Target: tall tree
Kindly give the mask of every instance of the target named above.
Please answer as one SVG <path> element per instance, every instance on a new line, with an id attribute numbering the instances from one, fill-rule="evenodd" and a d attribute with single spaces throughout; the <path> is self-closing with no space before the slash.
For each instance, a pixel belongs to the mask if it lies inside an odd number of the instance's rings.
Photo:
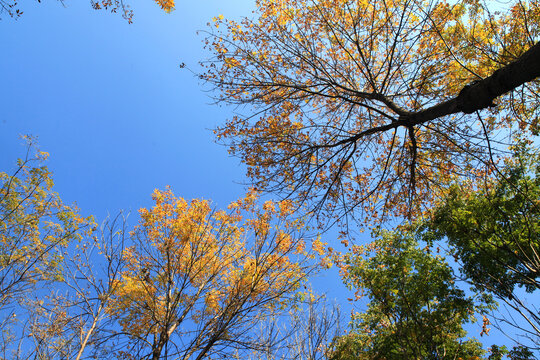
<path id="1" fill-rule="evenodd" d="M 365 296 L 369 299 L 366 312 L 353 314 L 351 332 L 334 341 L 334 350 L 331 358 L 336 360 L 357 359 L 476 359 L 484 353 L 478 341 L 464 338 L 466 333 L 462 326 L 471 320 L 476 311 L 483 311 L 492 306 L 487 296 L 485 300 L 468 297 L 455 284 L 452 269 L 440 255 L 435 256 L 418 247 L 413 235 L 408 231 L 399 230 L 394 232 L 381 232 L 371 244 L 354 247 L 352 253 L 346 254 L 340 265 L 345 283 L 356 292 L 357 298 Z"/>
<path id="2" fill-rule="evenodd" d="M 30 138 L 26 156 L 18 161 L 16 170 L 11 174 L 0 172 L 0 308 L 2 344 L 0 351 L 8 355 L 12 350 L 17 351 L 17 343 L 28 335 L 24 323 L 27 318 L 21 315 L 26 311 L 20 306 L 26 304 L 33 291 L 61 279 L 64 256 L 62 249 L 69 244 L 78 241 L 84 236 L 86 231 L 91 231 L 93 227 L 93 219 L 80 216 L 76 208 L 64 204 L 57 193 L 52 191 L 53 185 L 50 171 L 43 163 L 47 157 L 47 153 L 37 150 Z"/>
<path id="3" fill-rule="evenodd" d="M 230 205 L 230 212 L 213 210 L 208 201 L 194 200 L 189 203 L 174 196 L 170 190 L 154 192 L 155 207 L 140 210 L 141 222 L 133 234 L 134 243 L 123 251 L 128 266 L 122 273 L 108 311 L 117 319 L 122 330 L 117 336 L 120 346 L 117 353 L 126 358 L 162 359 L 171 356 L 180 359 L 201 359 L 220 355 L 230 357 L 254 351 L 262 351 L 272 346 L 271 339 L 260 338 L 254 329 L 267 319 L 271 319 L 288 307 L 289 302 L 312 268 L 309 264 L 304 242 L 298 235 L 304 224 L 300 219 L 288 220 L 292 209 L 289 202 L 274 203 L 267 201 L 260 210 L 255 205 L 256 195 L 252 193 Z"/>
<path id="4" fill-rule="evenodd" d="M 18 161 L 16 170 L 11 176 L 1 171 L 0 176 L 0 309 L 20 300 L 37 282 L 53 280 L 60 275 L 62 256 L 58 246 L 81 239 L 81 230 L 88 229 L 92 219 L 85 219 L 78 214 L 77 209 L 64 204 L 56 193 L 52 191 L 53 183 L 48 168 L 42 164 L 49 154 L 34 149 L 30 144 L 26 157 Z"/>
<path id="5" fill-rule="evenodd" d="M 241 158 L 248 168 L 248 176 L 260 188 L 294 197 L 309 204 L 307 208 L 340 219 L 346 214 L 378 219 L 389 214 L 410 215 L 428 205 L 453 176 L 477 178 L 492 170 L 493 163 L 506 155 L 503 144 L 511 141 L 510 134 L 521 131 L 538 132 L 538 83 L 535 79 L 540 75 L 540 48 L 538 44 L 540 9 L 536 0 L 516 2 L 497 12 L 490 11 L 491 4 L 470 0 L 454 2 L 423 0 L 290 0 L 286 1 L 258 0 L 255 18 L 236 22 L 217 17 L 205 43 L 216 56 L 206 63 L 206 71 L 202 76 L 220 91 L 218 100 L 248 106 L 247 116 L 238 115 L 216 130 L 217 138 L 230 145 L 230 151 Z"/>
<path id="6" fill-rule="evenodd" d="M 462 184 L 452 187 L 450 194 L 440 206 L 434 210 L 432 218 L 424 226 L 423 239 L 431 242 L 435 240 L 446 240 L 450 246 L 450 252 L 460 263 L 463 274 L 478 290 L 491 292 L 522 316 L 522 321 L 510 319 L 504 321 L 520 328 L 532 341 L 536 346 L 540 346 L 540 314 L 533 301 L 528 303 L 526 297 L 518 292 L 518 288 L 523 288 L 526 293 L 537 293 L 540 289 L 540 229 L 539 225 L 540 209 L 539 203 L 540 191 L 540 154 L 521 143 L 515 150 L 516 154 L 501 171 L 497 179 L 481 184 Z"/>

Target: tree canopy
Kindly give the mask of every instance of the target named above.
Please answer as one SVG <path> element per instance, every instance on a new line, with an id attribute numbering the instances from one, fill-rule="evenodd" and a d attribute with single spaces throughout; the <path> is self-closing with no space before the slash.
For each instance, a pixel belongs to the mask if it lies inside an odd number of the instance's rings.
<path id="1" fill-rule="evenodd" d="M 518 328 L 537 345 L 540 334 L 540 314 L 535 306 L 518 293 L 517 288 L 523 288 L 526 293 L 537 293 L 540 288 L 539 196 L 540 192 L 539 156 L 537 151 L 524 144 L 515 147 L 515 156 L 502 168 L 496 179 L 483 184 L 468 184 L 454 185 L 445 201 L 435 209 L 431 218 L 423 225 L 424 229 L 421 238 L 431 243 L 445 239 L 450 246 L 449 253 L 459 261 L 463 275 L 480 291 L 489 291 L 519 313 L 525 321 L 521 326 L 517 320 L 505 320 Z"/>
<path id="2" fill-rule="evenodd" d="M 218 14 L 206 33 L 205 45 L 213 54 L 198 77 L 211 84 L 216 100 L 239 106 L 235 115 L 215 130 L 215 137 L 247 166 L 248 192 L 221 210 L 208 199 L 185 200 L 167 187 L 153 192 L 151 205 L 141 208 L 132 224 L 121 214 L 97 227 L 92 217 L 82 217 L 75 206 L 66 205 L 54 191 L 51 172 L 42 164 L 48 155 L 31 146 L 12 173 L 0 174 L 0 358 L 79 359 L 209 359 L 322 360 L 385 359 L 530 360 L 540 348 L 540 317 L 535 303 L 526 297 L 538 293 L 540 270 L 538 217 L 540 170 L 537 138 L 539 133 L 540 11 L 538 0 L 518 1 L 498 5 L 472 0 L 257 0 L 253 17 L 230 20 Z M 339 309 L 330 306 L 309 284 L 310 275 L 336 264 L 342 281 L 354 295 L 348 300 L 354 307 L 347 332 L 342 331 Z M 495 343 L 489 349 L 466 333 L 466 327 L 477 321 L 480 336 L 488 335 L 493 318 L 499 327 L 509 323 L 517 329 L 514 349 Z M 131 23 L 131 12 L 123 0 L 90 0 L 93 8 L 119 12 Z M 22 15 L 15 0 L 0 0 L 0 12 L 14 18 Z M 344 237 L 371 227 L 372 242 L 361 244 Z M 503 319 L 494 298 L 515 311 Z M 166 13 L 174 8 L 174 0 L 155 0 Z M 335 239 L 329 230 L 336 222 L 342 226 Z M 331 244 L 341 239 L 343 254 Z M 270 193 L 281 200 L 265 198 Z"/>
<path id="3" fill-rule="evenodd" d="M 50 172 L 43 162 L 48 157 L 47 153 L 34 149 L 30 140 L 25 158 L 18 160 L 16 169 L 13 174 L 0 172 L 0 312 L 9 312 L 10 306 L 27 297 L 29 292 L 40 283 L 58 280 L 62 277 L 61 268 L 63 257 L 61 247 L 78 240 L 94 227 L 92 219 L 82 217 L 76 208 L 64 204 L 57 193 L 52 191 L 53 183 Z"/>
<path id="4" fill-rule="evenodd" d="M 170 189 L 154 192 L 155 207 L 140 210 L 140 224 L 130 231 L 125 223 L 113 219 L 97 229 L 91 218 L 82 218 L 74 209 L 63 204 L 58 195 L 52 191 L 52 180 L 46 167 L 38 165 L 47 154 L 30 148 L 27 159 L 20 161 L 14 175 L 0 174 L 0 313 L 3 319 L 0 323 L 0 333 L 4 341 L 0 351 L 10 358 L 91 358 L 162 359 L 171 356 L 184 359 L 203 359 L 212 356 L 235 356 L 274 348 L 279 338 L 265 338 L 264 326 L 291 310 L 309 274 L 318 269 L 311 247 L 302 236 L 306 226 L 301 218 L 291 219 L 292 205 L 290 201 L 266 201 L 259 207 L 257 192 L 250 192 L 244 197 L 230 204 L 228 210 L 215 210 L 207 200 L 186 200 L 175 197 Z"/>
<path id="5" fill-rule="evenodd" d="M 287 201 L 280 203 L 266 202 L 261 210 L 256 208 L 254 193 L 230 205 L 231 212 L 214 211 L 208 201 L 194 200 L 190 203 L 175 197 L 170 190 L 154 192 L 155 206 L 151 209 L 141 209 L 141 223 L 134 232 L 134 244 L 126 248 L 123 254 L 127 263 L 107 311 L 117 318 L 127 338 L 126 348 L 121 350 L 137 358 L 160 359 L 167 355 L 182 359 L 202 359 L 214 356 L 231 356 L 236 353 L 271 347 L 267 339 L 259 338 L 252 328 L 276 315 L 276 309 L 288 307 L 287 302 L 305 280 L 310 268 L 306 262 L 305 242 L 296 235 L 304 224 L 300 220 L 286 221 L 291 209 Z"/>
<path id="6" fill-rule="evenodd" d="M 362 0 L 303 0 L 281 1 L 259 0 L 255 17 L 238 21 L 216 18 L 205 42 L 215 57 L 208 62 L 202 76 L 219 91 L 218 100 L 245 106 L 246 115 L 238 115 L 216 130 L 217 139 L 229 145 L 231 153 L 238 156 L 248 167 L 248 177 L 259 188 L 300 200 L 307 208 L 327 218 L 341 218 L 347 214 L 369 222 L 391 215 L 410 216 L 428 207 L 453 177 L 477 179 L 490 173 L 498 159 L 506 156 L 505 144 L 511 143 L 513 135 L 520 132 L 537 133 L 538 84 L 534 79 L 540 75 L 540 47 L 537 43 L 539 9 L 537 1 L 516 2 L 499 11 L 492 11 L 489 4 L 471 0 L 456 2 L 413 0 L 378 1 Z"/>
<path id="7" fill-rule="evenodd" d="M 463 325 L 473 320 L 473 314 L 481 313 L 494 306 L 488 297 L 474 298 L 466 295 L 455 283 L 453 271 L 440 254 L 435 256 L 418 247 L 412 232 L 401 230 L 393 232 L 382 232 L 377 234 L 373 242 L 364 246 L 355 246 L 352 253 L 347 254 L 339 263 L 345 283 L 356 292 L 356 299 L 368 298 L 367 310 L 362 313 L 353 313 L 350 333 L 335 340 L 332 358 L 336 360 L 358 359 L 477 359 L 484 353 L 477 340 L 464 338 L 466 334 Z"/>

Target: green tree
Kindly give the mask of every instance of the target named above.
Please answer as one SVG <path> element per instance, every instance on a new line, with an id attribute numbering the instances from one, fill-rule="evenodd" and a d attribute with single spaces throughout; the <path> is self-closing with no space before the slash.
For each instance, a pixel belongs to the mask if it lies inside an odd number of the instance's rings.
<path id="1" fill-rule="evenodd" d="M 509 352 L 505 346 L 500 346 L 494 345 L 489 348 L 490 354 L 486 360 L 502 360 L 504 355 L 511 360 L 534 360 L 535 358 L 533 353 L 527 348 L 523 346 L 516 346 Z"/>
<path id="2" fill-rule="evenodd" d="M 489 291 L 521 314 L 530 327 L 527 331 L 537 344 L 540 333 L 540 314 L 536 308 L 516 293 L 516 288 L 522 288 L 528 293 L 537 292 L 540 288 L 540 176 L 539 153 L 520 143 L 515 149 L 515 155 L 500 172 L 498 178 L 482 184 L 476 183 L 463 183 L 452 187 L 449 196 L 434 212 L 430 221 L 426 223 L 423 235 L 423 239 L 429 242 L 446 239 L 450 246 L 450 252 L 460 263 L 462 272 L 479 291 Z M 524 327 L 517 322 L 510 321 L 514 325 Z"/>
<path id="3" fill-rule="evenodd" d="M 533 360 L 535 359 L 534 355 L 531 350 L 523 346 L 515 346 L 509 353 L 509 358 L 512 360 Z"/>
<path id="4" fill-rule="evenodd" d="M 339 338 L 334 343 L 334 352 L 331 358 L 335 360 L 362 359 L 478 359 L 483 353 L 480 343 L 474 339 L 465 339 L 466 333 L 462 326 L 472 320 L 475 313 L 484 311 L 492 307 L 489 297 L 481 298 L 468 297 L 455 284 L 453 271 L 440 255 L 434 256 L 419 247 L 411 232 L 401 229 L 393 232 L 383 231 L 377 233 L 375 240 L 368 245 L 353 247 L 353 252 L 346 255 L 340 263 L 345 282 L 350 288 L 357 291 L 357 296 L 367 296 L 369 301 L 366 312 L 354 314 L 352 318 L 352 327 L 349 334 Z"/>
<path id="5" fill-rule="evenodd" d="M 489 351 L 490 353 L 487 359 L 490 360 L 502 360 L 504 355 L 508 355 L 508 351 L 505 346 L 500 347 L 496 345 L 494 345 L 490 347 Z"/>

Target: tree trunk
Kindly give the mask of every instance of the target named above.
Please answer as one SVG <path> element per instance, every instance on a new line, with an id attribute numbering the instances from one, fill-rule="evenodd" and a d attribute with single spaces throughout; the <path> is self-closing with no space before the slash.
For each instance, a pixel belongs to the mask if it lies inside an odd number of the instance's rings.
<path id="1" fill-rule="evenodd" d="M 427 109 L 418 112 L 405 114 L 400 117 L 400 125 L 413 126 L 421 124 L 450 114 L 461 113 L 469 114 L 496 105 L 492 104 L 494 99 L 540 76 L 540 42 L 537 43 L 513 62 L 496 71 L 489 77 L 465 86 L 456 97 Z"/>

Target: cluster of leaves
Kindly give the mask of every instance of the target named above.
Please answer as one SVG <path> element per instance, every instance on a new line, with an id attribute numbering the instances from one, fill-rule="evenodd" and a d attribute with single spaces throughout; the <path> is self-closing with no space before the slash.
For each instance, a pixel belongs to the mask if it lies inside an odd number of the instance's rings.
<path id="1" fill-rule="evenodd" d="M 462 325 L 472 320 L 474 314 L 493 308 L 493 304 L 488 295 L 474 299 L 466 296 L 463 290 L 459 289 L 454 281 L 455 277 L 451 268 L 440 254 L 435 256 L 420 248 L 414 238 L 414 234 L 403 229 L 393 232 L 381 231 L 372 243 L 362 246 L 357 246 L 339 262 L 345 283 L 352 289 L 356 289 L 358 299 L 366 295 L 369 301 L 366 312 L 359 314 L 353 314 L 351 332 L 335 341 L 331 359 L 337 360 L 358 359 L 479 359 L 484 352 L 479 342 L 474 339 L 463 339 L 466 334 Z"/>
<path id="2" fill-rule="evenodd" d="M 16 0 L 10 1 L 9 1 L 4 0 L 0 1 L 0 14 L 3 13 L 7 13 L 9 17 L 16 18 L 20 17 L 23 13 L 18 7 L 18 3 Z"/>
<path id="3" fill-rule="evenodd" d="M 460 261 L 462 274 L 480 291 L 489 291 L 523 316 L 526 325 L 519 325 L 514 320 L 510 323 L 521 328 L 537 346 L 540 335 L 540 314 L 536 308 L 525 301 L 515 288 L 524 288 L 526 293 L 538 292 L 540 288 L 540 242 L 539 215 L 540 177 L 539 154 L 528 145 L 521 143 L 515 146 L 515 155 L 501 170 L 497 179 L 489 181 L 482 186 L 478 184 L 463 184 L 454 186 L 446 200 L 434 211 L 431 219 L 423 225 L 422 239 L 431 243 L 445 239 L 450 246 L 450 254 Z"/>
<path id="4" fill-rule="evenodd" d="M 161 7 L 161 9 L 168 13 L 172 12 L 175 8 L 175 0 L 155 0 L 157 4 Z"/>
<path id="5" fill-rule="evenodd" d="M 500 346 L 493 345 L 490 349 L 490 354 L 487 360 L 501 360 L 505 354 L 509 359 L 514 360 L 527 360 L 534 359 L 534 354 L 527 348 L 523 346 L 515 346 L 512 350 L 508 351 L 508 349 L 504 346 L 498 347 Z"/>
<path id="6" fill-rule="evenodd" d="M 91 0 L 91 4 L 94 10 L 100 10 L 102 9 L 110 11 L 111 13 L 115 13 L 120 12 L 123 18 L 125 19 L 131 24 L 133 20 L 133 12 L 128 5 L 123 2 L 123 0 Z"/>

